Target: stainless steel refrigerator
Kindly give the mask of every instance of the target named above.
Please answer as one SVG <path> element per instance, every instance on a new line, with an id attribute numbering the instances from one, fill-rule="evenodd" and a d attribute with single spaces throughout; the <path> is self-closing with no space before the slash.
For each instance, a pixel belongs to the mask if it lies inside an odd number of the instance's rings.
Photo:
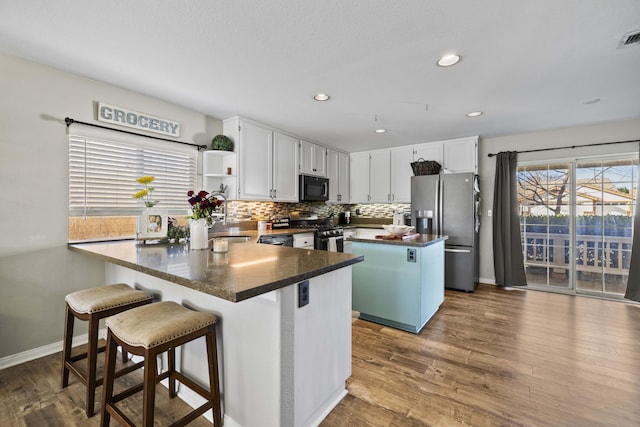
<path id="1" fill-rule="evenodd" d="M 478 241 L 479 223 L 478 210 L 480 198 L 478 176 L 472 173 L 456 173 L 435 175 L 415 176 L 411 178 L 411 205 L 412 225 L 417 226 L 425 220 L 419 218 L 432 216 L 432 228 L 433 234 L 449 235 L 445 242 L 445 288 L 463 290 L 467 292 L 473 292 L 478 281 L 479 268 L 478 255 Z"/>

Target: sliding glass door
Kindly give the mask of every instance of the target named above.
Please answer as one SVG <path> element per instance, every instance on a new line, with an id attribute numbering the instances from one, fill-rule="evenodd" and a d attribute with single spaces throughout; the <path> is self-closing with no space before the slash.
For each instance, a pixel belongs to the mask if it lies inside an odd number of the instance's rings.
<path id="1" fill-rule="evenodd" d="M 537 164 L 518 167 L 520 216 L 522 241 L 524 253 L 525 269 L 528 284 L 561 289 L 573 289 L 571 262 L 573 248 L 571 244 L 572 228 L 571 213 L 572 163 L 558 163 L 556 164 Z"/>
<path id="2" fill-rule="evenodd" d="M 638 163 L 637 154 L 623 158 L 591 159 L 575 159 L 565 162 L 521 164 L 518 169 L 520 223 L 527 281 L 531 288 L 619 297 L 625 293 L 631 250 L 631 237 L 638 177 Z"/>
<path id="3" fill-rule="evenodd" d="M 632 227 L 637 186 L 637 160 L 619 159 L 621 160 L 577 160 L 576 165 L 576 185 L 574 211 L 576 226 L 575 246 L 576 250 L 576 288 L 578 292 L 621 296 L 625 293 L 631 251 Z"/>

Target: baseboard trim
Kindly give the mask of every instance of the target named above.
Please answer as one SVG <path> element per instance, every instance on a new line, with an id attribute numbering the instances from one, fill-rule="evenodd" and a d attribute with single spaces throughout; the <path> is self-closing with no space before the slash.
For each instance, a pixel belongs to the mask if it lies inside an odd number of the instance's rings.
<path id="1" fill-rule="evenodd" d="M 63 347 L 63 341 L 53 343 L 12 355 L 6 356 L 0 359 L 0 370 L 1 370 L 27 362 L 62 351 Z M 88 342 L 88 334 L 84 334 L 73 337 L 73 346 L 85 344 Z"/>
<path id="2" fill-rule="evenodd" d="M 480 277 L 479 279 L 479 283 L 483 284 L 496 285 L 495 279 L 484 278 Z"/>

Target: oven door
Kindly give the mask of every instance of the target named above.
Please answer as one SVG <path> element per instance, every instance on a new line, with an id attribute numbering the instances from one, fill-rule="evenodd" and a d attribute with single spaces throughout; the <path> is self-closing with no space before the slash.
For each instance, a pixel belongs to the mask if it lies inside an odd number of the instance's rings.
<path id="1" fill-rule="evenodd" d="M 316 237 L 315 242 L 315 249 L 329 251 L 340 252 L 344 252 L 344 236 L 337 236 L 335 237 Z M 335 243 L 332 241 L 335 240 Z"/>

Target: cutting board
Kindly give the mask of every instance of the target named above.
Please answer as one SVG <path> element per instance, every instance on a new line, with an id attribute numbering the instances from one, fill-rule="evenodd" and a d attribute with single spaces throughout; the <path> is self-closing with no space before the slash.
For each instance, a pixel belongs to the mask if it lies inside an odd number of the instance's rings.
<path id="1" fill-rule="evenodd" d="M 418 233 L 411 233 L 413 234 L 397 235 L 390 235 L 392 234 L 384 235 L 376 235 L 375 237 L 376 239 L 389 240 L 407 240 L 414 239 L 420 236 L 420 234 Z"/>

